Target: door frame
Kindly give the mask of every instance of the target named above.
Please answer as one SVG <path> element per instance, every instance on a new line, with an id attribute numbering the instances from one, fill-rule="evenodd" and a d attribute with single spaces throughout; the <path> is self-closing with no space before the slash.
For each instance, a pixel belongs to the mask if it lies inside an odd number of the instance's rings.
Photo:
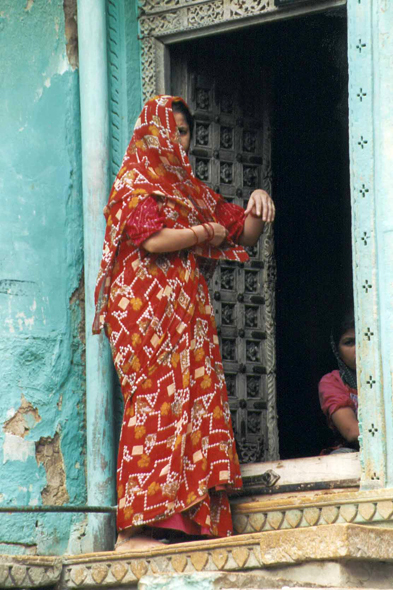
<path id="1" fill-rule="evenodd" d="M 393 476 L 388 470 L 387 452 L 393 453 L 393 442 L 387 442 L 385 412 L 388 417 L 389 431 L 392 420 L 392 402 L 387 394 L 384 400 L 382 356 L 381 350 L 384 339 L 379 320 L 381 311 L 380 286 L 381 276 L 378 272 L 379 251 L 377 237 L 378 222 L 375 184 L 376 150 L 373 138 L 378 127 L 377 98 L 373 85 L 377 64 L 373 50 L 373 33 L 377 22 L 372 17 L 373 7 L 383 4 L 384 0 L 313 0 L 280 8 L 275 6 L 273 0 L 170 0 L 163 9 L 162 0 L 140 0 L 139 26 L 141 47 L 141 73 L 143 101 L 156 94 L 170 93 L 170 65 L 169 46 L 178 42 L 284 19 L 320 12 L 347 5 L 348 25 L 349 108 L 350 163 L 354 291 L 358 363 L 361 484 L 362 489 L 383 488 L 393 484 Z M 125 14 L 124 0 L 108 0 L 112 11 L 116 8 Z"/>

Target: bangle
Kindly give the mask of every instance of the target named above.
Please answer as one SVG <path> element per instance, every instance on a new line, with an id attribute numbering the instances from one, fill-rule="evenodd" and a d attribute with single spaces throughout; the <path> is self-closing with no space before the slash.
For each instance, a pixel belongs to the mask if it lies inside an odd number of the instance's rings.
<path id="1" fill-rule="evenodd" d="M 198 236 L 194 229 L 191 227 L 187 228 L 190 229 L 193 233 L 195 237 L 196 240 L 194 244 L 193 245 L 193 246 L 199 244 L 199 241 Z"/>
<path id="2" fill-rule="evenodd" d="M 209 242 L 212 241 L 215 235 L 215 232 L 213 227 L 211 223 L 212 222 L 207 222 L 207 226 L 210 228 L 211 232 L 211 234 L 209 238 Z"/>
<path id="3" fill-rule="evenodd" d="M 211 240 L 211 236 L 209 230 L 206 226 L 206 224 L 202 224 L 202 226 L 205 232 L 207 237 L 206 236 L 206 241 L 210 241 Z"/>

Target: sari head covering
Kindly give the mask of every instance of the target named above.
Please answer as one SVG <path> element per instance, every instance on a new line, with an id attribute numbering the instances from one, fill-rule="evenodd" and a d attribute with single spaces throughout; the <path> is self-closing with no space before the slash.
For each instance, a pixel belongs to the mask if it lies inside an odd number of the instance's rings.
<path id="1" fill-rule="evenodd" d="M 157 96 L 146 103 L 136 123 L 133 135 L 114 183 L 104 213 L 107 221 L 101 266 L 99 271 L 95 292 L 96 313 L 93 325 L 93 333 L 99 333 L 104 326 L 111 282 L 111 276 L 119 244 L 134 210 L 143 201 L 153 196 L 163 202 L 162 213 L 167 228 L 181 229 L 208 222 L 217 222 L 216 209 L 222 198 L 194 176 L 187 154 L 182 147 L 172 109 L 173 102 L 183 101 L 180 97 Z M 191 248 L 197 256 L 213 260 L 224 259 L 243 262 L 249 259 L 245 249 L 227 239 L 220 247 L 215 247 L 207 242 Z"/>

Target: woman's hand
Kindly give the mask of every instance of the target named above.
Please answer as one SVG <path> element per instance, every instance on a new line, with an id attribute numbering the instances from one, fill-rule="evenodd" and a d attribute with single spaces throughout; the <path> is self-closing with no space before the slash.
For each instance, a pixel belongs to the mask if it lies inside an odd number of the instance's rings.
<path id="1" fill-rule="evenodd" d="M 252 217 L 256 217 L 265 222 L 273 222 L 275 217 L 275 207 L 273 201 L 267 192 L 261 189 L 256 189 L 251 195 L 245 211 L 246 215 L 251 214 Z"/>
<path id="2" fill-rule="evenodd" d="M 239 244 L 246 246 L 254 246 L 257 242 L 263 230 L 265 222 L 270 223 L 274 221 L 275 215 L 275 207 L 271 198 L 267 192 L 261 189 L 256 189 L 251 195 L 247 207 L 245 211 L 246 217 L 243 231 L 239 239 Z"/>
<path id="3" fill-rule="evenodd" d="M 208 225 L 213 228 L 214 232 L 214 236 L 210 242 L 213 246 L 219 246 L 224 242 L 228 235 L 228 232 L 226 228 L 220 224 L 218 223 L 212 222 Z"/>

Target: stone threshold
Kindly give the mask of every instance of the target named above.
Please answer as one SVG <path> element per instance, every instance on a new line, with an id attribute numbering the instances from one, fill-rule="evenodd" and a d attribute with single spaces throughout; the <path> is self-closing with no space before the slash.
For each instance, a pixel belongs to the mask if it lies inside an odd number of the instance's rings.
<path id="1" fill-rule="evenodd" d="M 184 543 L 156 548 L 146 552 L 134 552 L 126 553 L 106 552 L 64 557 L 2 556 L 0 562 L 0 588 L 41 588 L 54 585 L 58 589 L 91 588 L 137 588 L 140 579 L 146 576 L 195 575 L 202 573 L 250 573 L 259 584 L 255 588 L 272 588 L 287 585 L 296 586 L 321 587 L 334 586 L 334 580 L 341 580 L 336 567 L 358 562 L 385 574 L 384 583 L 378 584 L 378 588 L 390 588 L 391 584 L 385 580 L 393 580 L 393 529 L 352 524 L 334 524 L 315 527 L 247 534 L 221 539 Z M 320 574 L 310 573 L 310 579 L 307 572 L 317 563 Z M 333 577 L 325 578 L 328 566 L 335 568 Z M 373 575 L 369 574 L 368 588 L 372 587 Z M 237 587 L 254 588 L 248 585 Z M 360 584 L 351 583 L 352 588 Z"/>
<path id="2" fill-rule="evenodd" d="M 361 490 L 357 488 L 326 490 L 316 492 L 306 491 L 300 491 L 268 496 L 252 496 L 231 502 L 234 530 L 234 534 L 242 534 L 294 529 L 315 526 L 350 523 L 389 527 L 393 525 L 393 489 Z"/>

